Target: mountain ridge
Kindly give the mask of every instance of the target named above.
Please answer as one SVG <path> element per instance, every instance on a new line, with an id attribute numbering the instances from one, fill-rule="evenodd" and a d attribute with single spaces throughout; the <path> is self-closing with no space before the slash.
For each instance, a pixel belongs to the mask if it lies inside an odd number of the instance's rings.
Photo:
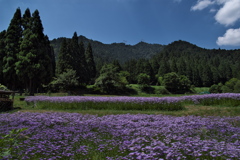
<path id="1" fill-rule="evenodd" d="M 131 45 L 123 43 L 117 43 L 105 44 L 99 41 L 89 39 L 82 35 L 81 34 L 78 38 L 78 42 L 83 42 L 85 49 L 90 42 L 92 47 L 94 58 L 97 59 L 101 59 L 105 62 L 110 62 L 114 60 L 117 60 L 122 64 L 127 61 L 131 59 L 139 59 L 144 58 L 149 59 L 156 54 L 160 52 L 164 49 L 165 45 L 157 44 L 152 44 L 144 42 L 140 42 L 134 45 Z M 53 47 L 56 58 L 57 59 L 60 48 L 62 41 L 65 37 L 59 37 L 59 38 L 51 40 L 50 42 L 52 47 Z M 66 38 L 69 39 L 71 38 Z"/>

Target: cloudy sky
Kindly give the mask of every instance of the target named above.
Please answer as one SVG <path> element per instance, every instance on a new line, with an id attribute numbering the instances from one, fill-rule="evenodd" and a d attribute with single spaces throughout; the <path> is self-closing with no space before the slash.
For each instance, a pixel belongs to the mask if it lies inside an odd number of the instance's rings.
<path id="1" fill-rule="evenodd" d="M 38 8 L 44 28 L 44 33 L 48 35 L 50 39 L 61 37 L 71 37 L 75 31 L 80 35 L 84 35 L 88 38 L 110 44 L 116 42 L 121 42 L 133 45 L 141 41 L 166 45 L 176 40 L 184 40 L 197 45 L 203 48 L 214 49 L 212 48 L 233 49 L 240 49 L 240 0 L 0 0 L 0 31 L 7 29 L 15 11 L 19 6 L 22 11 L 22 15 L 28 7 L 33 12 Z"/>

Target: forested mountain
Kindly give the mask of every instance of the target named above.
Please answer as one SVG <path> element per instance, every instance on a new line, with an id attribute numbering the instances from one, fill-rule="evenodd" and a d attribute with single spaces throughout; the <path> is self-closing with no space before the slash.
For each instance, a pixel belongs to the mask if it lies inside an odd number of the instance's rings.
<path id="1" fill-rule="evenodd" d="M 78 39 L 79 42 L 83 42 L 83 43 L 86 49 L 89 42 L 91 44 L 93 52 L 93 53 L 96 63 L 98 63 L 98 61 L 109 62 L 113 61 L 114 60 L 118 60 L 120 64 L 122 64 L 127 61 L 131 59 L 139 59 L 144 58 L 148 59 L 150 58 L 157 53 L 161 52 L 164 47 L 164 45 L 156 44 L 151 44 L 143 42 L 139 42 L 138 44 L 134 45 L 128 45 L 124 43 L 120 43 L 104 44 L 98 41 L 95 41 L 87 38 L 83 36 L 79 36 Z M 61 44 L 64 38 L 62 37 L 60 38 L 51 40 L 51 45 L 53 46 L 55 55 L 57 60 Z"/>
<path id="2" fill-rule="evenodd" d="M 156 77 L 163 77 L 166 73 L 175 72 L 180 75 L 186 75 L 194 86 L 204 86 L 208 87 L 214 84 L 220 83 L 224 83 L 232 78 L 236 78 L 240 79 L 240 50 L 209 49 L 205 49 L 185 41 L 179 40 L 168 45 L 150 44 L 142 42 L 132 46 L 121 43 L 104 44 L 97 41 L 90 40 L 83 36 L 79 36 L 78 39 L 83 42 L 86 48 L 88 43 L 91 43 L 94 57 L 97 67 L 98 73 L 104 63 L 109 63 L 115 60 L 119 61 L 125 71 L 131 73 L 128 79 L 129 83 L 137 83 L 137 76 L 142 73 L 149 75 L 151 79 L 151 84 L 156 84 L 157 80 Z M 58 54 L 58 50 L 63 38 L 59 38 L 51 41 L 51 45 L 53 46 L 56 57 Z"/>
<path id="3" fill-rule="evenodd" d="M 175 41 L 165 47 L 162 51 L 157 54 L 150 60 L 156 75 L 162 76 L 167 73 L 171 72 L 175 72 L 181 75 L 186 75 L 192 82 L 196 86 L 211 86 L 212 84 L 223 83 L 232 78 L 236 78 L 240 79 L 240 62 L 239 64 L 240 58 L 240 50 L 233 50 L 211 49 L 204 49 L 185 41 Z"/>

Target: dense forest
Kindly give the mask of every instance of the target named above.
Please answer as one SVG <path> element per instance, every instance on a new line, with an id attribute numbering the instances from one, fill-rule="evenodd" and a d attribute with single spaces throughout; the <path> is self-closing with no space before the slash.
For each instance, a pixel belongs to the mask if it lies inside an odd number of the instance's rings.
<path id="1" fill-rule="evenodd" d="M 24 91 L 31 94 L 37 91 L 66 91 L 76 89 L 80 90 L 90 84 L 95 86 L 95 90 L 100 90 L 107 93 L 115 93 L 116 89 L 124 93 L 127 84 L 141 84 L 142 86 L 157 85 L 164 85 L 170 92 L 178 92 L 170 87 L 175 85 L 178 89 L 185 92 L 189 91 L 191 86 L 204 87 L 209 87 L 215 84 L 224 84 L 233 78 L 240 79 L 240 50 L 207 49 L 201 48 L 188 42 L 179 40 L 168 45 L 152 44 L 141 42 L 135 45 L 128 45 L 121 43 L 104 44 L 100 42 L 91 40 L 83 36 L 79 36 L 74 32 L 72 38 L 60 38 L 50 41 L 47 36 L 42 32 L 44 31 L 38 10 L 32 13 L 28 8 L 22 16 L 21 11 L 18 7 L 6 31 L 0 32 L 0 83 L 12 90 Z"/>

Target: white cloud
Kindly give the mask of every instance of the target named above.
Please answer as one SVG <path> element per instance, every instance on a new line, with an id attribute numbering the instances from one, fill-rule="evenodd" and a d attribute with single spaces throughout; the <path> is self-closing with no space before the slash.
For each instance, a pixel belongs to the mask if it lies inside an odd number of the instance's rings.
<path id="1" fill-rule="evenodd" d="M 191 10 L 195 11 L 198 10 L 202 10 L 215 3 L 214 1 L 208 0 L 198 0 L 197 4 L 191 7 Z"/>
<path id="2" fill-rule="evenodd" d="M 239 46 L 240 46 L 240 28 L 238 29 L 228 29 L 225 34 L 221 37 L 218 37 L 218 39 L 216 43 L 221 46 L 224 45 Z"/>
<path id="3" fill-rule="evenodd" d="M 209 12 L 212 13 L 216 12 L 217 10 L 213 8 L 212 9 L 211 8 Z"/>
<path id="4" fill-rule="evenodd" d="M 240 0 L 198 0 L 196 5 L 192 6 L 191 9 L 193 11 L 202 10 L 210 6 L 214 6 L 212 7 L 211 7 L 209 12 L 212 13 L 216 12 L 215 16 L 214 17 L 215 19 L 218 23 L 227 27 L 233 25 L 240 20 Z M 240 46 L 240 28 L 238 29 L 228 29 L 225 34 L 221 37 L 218 37 L 218 40 L 215 42 L 219 45 L 225 45 Z"/>
<path id="5" fill-rule="evenodd" d="M 220 9 L 216 9 L 218 10 L 212 8 L 211 7 L 210 12 L 216 12 L 215 19 L 217 22 L 223 25 L 228 26 L 232 25 L 239 20 L 240 20 L 240 0 L 198 0 L 196 5 L 192 6 L 191 9 L 193 11 L 202 10 L 212 5 L 215 5 L 220 6 Z"/>
<path id="6" fill-rule="evenodd" d="M 225 0 L 225 4 L 223 1 L 224 4 L 223 7 L 219 10 L 215 16 L 216 21 L 223 25 L 227 26 L 232 25 L 237 21 L 240 19 L 240 0 L 229 0 L 227 1 Z"/>

